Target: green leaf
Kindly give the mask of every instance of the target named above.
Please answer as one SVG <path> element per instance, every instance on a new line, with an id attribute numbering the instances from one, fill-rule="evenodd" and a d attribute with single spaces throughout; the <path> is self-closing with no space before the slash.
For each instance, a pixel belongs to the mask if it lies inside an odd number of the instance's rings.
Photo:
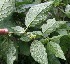
<path id="1" fill-rule="evenodd" d="M 47 24 L 43 24 L 41 28 L 42 28 L 43 35 L 46 37 L 46 36 L 51 35 L 49 34 L 56 30 L 56 28 L 58 28 L 62 25 L 66 23 L 66 21 L 56 21 L 54 17 L 53 19 L 49 19 L 47 20 Z"/>
<path id="2" fill-rule="evenodd" d="M 43 33 L 47 31 L 48 32 L 49 30 L 49 32 L 53 30 L 54 28 L 54 23 L 56 26 L 55 22 L 56 24 L 56 20 L 53 18 L 54 19 L 49 19 L 47 20 L 47 24 L 43 24 L 42 27 L 42 31 Z M 47 34 L 48 34 L 48 33 L 47 32 Z"/>
<path id="3" fill-rule="evenodd" d="M 48 58 L 49 64 L 61 64 L 59 60 L 52 54 L 49 54 L 48 52 Z"/>
<path id="4" fill-rule="evenodd" d="M 11 17 L 12 15 L 13 10 L 14 12 L 15 4 L 15 0 L 1 0 L 0 3 L 0 28 L 6 28 L 10 31 L 12 31 L 11 27 L 14 26 L 15 26 L 15 24 L 12 19 Z"/>
<path id="5" fill-rule="evenodd" d="M 48 0 L 50 1 L 54 1 L 54 6 L 58 6 L 62 0 Z"/>
<path id="6" fill-rule="evenodd" d="M 57 35 L 59 36 L 54 36 L 51 38 L 49 39 L 54 42 L 60 43 L 60 38 L 64 35 Z"/>
<path id="7" fill-rule="evenodd" d="M 62 0 L 54 0 L 54 6 L 58 6 Z"/>
<path id="8" fill-rule="evenodd" d="M 8 20 L 0 21 L 0 28 L 7 28 L 10 32 L 14 30 L 10 28 L 13 26 L 14 28 L 15 24 L 13 20 L 11 20 L 11 21 L 7 19 Z"/>
<path id="9" fill-rule="evenodd" d="M 11 13 L 14 9 L 15 5 L 15 0 L 0 0 L 0 22 L 2 20 L 11 14 Z"/>
<path id="10" fill-rule="evenodd" d="M 30 45 L 29 47 L 28 43 L 23 42 L 25 43 L 21 42 L 19 42 L 18 47 L 19 45 L 20 53 L 21 54 L 25 54 L 23 55 L 29 56 L 30 54 Z"/>
<path id="11" fill-rule="evenodd" d="M 64 53 L 68 53 L 67 52 L 70 47 L 70 39 L 69 34 L 67 35 L 63 35 L 65 36 L 61 37 L 60 41 L 60 45 Z"/>
<path id="12" fill-rule="evenodd" d="M 44 46 L 40 41 L 36 40 L 35 41 L 31 43 L 30 49 L 31 55 L 34 59 L 36 61 L 41 64 L 48 64 L 48 62 L 46 50 Z"/>
<path id="13" fill-rule="evenodd" d="M 27 36 L 23 36 L 19 39 L 25 42 L 29 42 L 31 39 L 31 38 Z"/>
<path id="14" fill-rule="evenodd" d="M 10 40 L 9 41 L 5 40 L 1 43 L 0 44 L 1 51 L 0 52 L 2 52 L 3 58 L 5 58 L 7 60 L 7 64 L 13 64 L 14 60 L 18 57 L 16 57 L 17 52 L 16 54 L 16 48 L 14 44 L 15 43 Z"/>
<path id="15" fill-rule="evenodd" d="M 27 11 L 25 10 L 35 5 L 38 5 L 36 4 L 24 4 L 24 5 L 17 7 L 17 8 L 16 12 L 20 13 L 25 12 Z"/>
<path id="16" fill-rule="evenodd" d="M 16 1 L 16 7 L 20 6 L 24 4 L 30 4 L 34 1 L 32 0 L 20 0 Z"/>
<path id="17" fill-rule="evenodd" d="M 30 27 L 30 26 L 34 27 L 35 25 L 39 24 L 43 21 L 46 20 L 47 16 L 47 14 L 50 8 L 52 3 L 53 3 L 51 0 L 50 2 L 44 3 L 39 4 L 31 7 L 26 15 L 25 22 L 26 27 Z M 47 12 L 47 13 L 46 14 L 46 12 Z"/>
<path id="18" fill-rule="evenodd" d="M 48 38 L 43 39 L 43 37 L 40 41 L 44 44 L 46 44 L 50 41 L 49 40 Z"/>
<path id="19" fill-rule="evenodd" d="M 63 0 L 63 3 L 66 5 L 70 3 L 70 0 Z"/>
<path id="20" fill-rule="evenodd" d="M 47 45 L 47 49 L 52 53 L 56 55 L 55 56 L 60 58 L 66 60 L 66 59 L 62 50 L 59 44 L 58 44 L 54 42 L 50 41 Z"/>
<path id="21" fill-rule="evenodd" d="M 60 29 L 56 31 L 61 35 L 67 35 L 67 30 L 65 29 Z"/>

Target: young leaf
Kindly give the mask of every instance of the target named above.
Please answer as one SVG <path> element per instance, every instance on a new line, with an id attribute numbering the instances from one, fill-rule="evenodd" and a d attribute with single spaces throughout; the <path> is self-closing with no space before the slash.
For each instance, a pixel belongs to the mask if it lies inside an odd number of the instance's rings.
<path id="1" fill-rule="evenodd" d="M 10 15 L 10 14 L 14 9 L 15 4 L 15 0 L 0 0 L 0 21 L 4 19 L 5 18 Z"/>
<path id="2" fill-rule="evenodd" d="M 47 19 L 46 18 L 48 12 L 50 8 L 52 3 L 53 3 L 53 1 L 49 1 L 51 2 L 43 3 L 39 4 L 31 7 L 26 15 L 25 22 L 26 27 L 28 27 L 33 26 L 33 27 L 38 24 L 39 24 L 43 21 Z M 46 12 L 47 12 L 47 13 L 46 14 Z"/>
<path id="3" fill-rule="evenodd" d="M 48 64 L 48 62 L 46 50 L 44 46 L 40 41 L 36 40 L 33 42 L 32 43 L 30 47 L 31 56 L 35 59 L 34 60 L 41 64 Z"/>
<path id="4" fill-rule="evenodd" d="M 55 56 L 60 58 L 66 60 L 66 59 L 62 50 L 59 44 L 58 44 L 54 42 L 50 41 L 47 45 L 47 49 L 52 53 L 56 55 Z"/>
<path id="5" fill-rule="evenodd" d="M 21 37 L 20 40 L 25 41 L 23 42 L 28 42 L 33 39 L 36 38 L 38 37 L 36 36 L 40 37 L 38 36 L 42 36 L 42 32 L 40 31 L 34 31 L 32 32 L 27 32 L 27 34 Z"/>
<path id="6" fill-rule="evenodd" d="M 57 29 L 55 28 L 59 28 L 61 25 L 66 23 L 66 21 L 56 21 L 54 17 L 53 19 L 49 19 L 47 20 L 47 24 L 43 24 L 41 28 L 42 28 L 43 35 L 46 37 L 47 36 L 51 33 Z"/>

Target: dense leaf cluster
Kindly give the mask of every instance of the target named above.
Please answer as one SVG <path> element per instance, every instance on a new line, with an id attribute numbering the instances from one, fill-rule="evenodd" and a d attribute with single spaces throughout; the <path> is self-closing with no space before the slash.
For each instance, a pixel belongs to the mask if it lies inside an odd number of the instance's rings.
<path id="1" fill-rule="evenodd" d="M 70 64 L 70 0 L 1 0 L 0 3 L 0 29 L 7 28 L 9 32 L 5 35 L 5 34 L 0 35 L 0 58 L 4 60 L 5 60 L 5 64 L 18 64 L 16 63 L 23 64 L 62 64 L 62 62 L 64 62 L 63 64 Z M 2 61 L 0 64 L 3 63 Z"/>

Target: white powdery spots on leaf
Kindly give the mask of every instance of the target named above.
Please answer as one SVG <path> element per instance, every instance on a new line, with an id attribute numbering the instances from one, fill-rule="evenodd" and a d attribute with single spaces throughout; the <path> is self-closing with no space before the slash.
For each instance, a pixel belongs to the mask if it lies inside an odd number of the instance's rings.
<path id="1" fill-rule="evenodd" d="M 15 2 L 14 1 L 16 0 L 1 0 L 0 3 L 0 21 L 7 17 L 9 14 L 10 16 L 10 13 L 14 10 Z"/>
<path id="2" fill-rule="evenodd" d="M 46 8 L 49 8 L 50 4 L 54 3 L 51 1 L 46 3 L 43 3 L 33 6 L 29 10 L 29 12 L 26 14 L 25 23 L 26 26 L 29 27 L 31 24 L 33 22 L 33 23 L 36 23 L 39 22 L 39 20 L 42 20 L 41 18 L 43 17 L 41 15 L 43 14 L 43 16 L 45 11 L 44 11 Z M 40 18 L 38 19 L 38 18 Z M 35 21 L 35 20 L 37 20 Z M 36 21 L 38 21 L 36 22 Z M 43 12 L 43 13 L 42 12 Z M 39 15 L 40 14 L 40 15 Z M 39 15 L 39 16 L 38 15 Z M 41 16 L 41 17 L 40 16 Z M 34 22 L 33 21 L 34 21 Z"/>
<path id="3" fill-rule="evenodd" d="M 12 27 L 12 29 L 16 32 L 17 31 L 19 33 L 24 33 L 25 32 L 24 28 L 23 28 L 19 26 L 15 26 L 17 27 Z"/>
<path id="4" fill-rule="evenodd" d="M 52 53 L 56 55 L 55 56 L 60 58 L 66 60 L 66 59 L 62 50 L 59 44 L 58 44 L 54 42 L 50 41 L 47 45 L 47 49 Z"/>
<path id="5" fill-rule="evenodd" d="M 36 61 L 41 64 L 48 64 L 48 62 L 46 50 L 44 46 L 40 41 L 36 40 L 33 42 L 32 43 L 30 49 L 31 55 L 34 59 Z"/>
<path id="6" fill-rule="evenodd" d="M 53 19 L 49 19 L 46 21 L 47 23 L 42 25 L 41 28 L 42 28 L 43 36 L 46 37 L 49 35 L 51 34 L 49 33 L 52 33 L 54 31 L 62 25 L 66 23 L 66 21 L 56 21 L 54 17 Z"/>
<path id="7" fill-rule="evenodd" d="M 13 64 L 13 63 L 16 58 L 16 49 L 13 43 L 10 43 L 9 46 L 9 48 L 7 52 L 7 64 Z"/>

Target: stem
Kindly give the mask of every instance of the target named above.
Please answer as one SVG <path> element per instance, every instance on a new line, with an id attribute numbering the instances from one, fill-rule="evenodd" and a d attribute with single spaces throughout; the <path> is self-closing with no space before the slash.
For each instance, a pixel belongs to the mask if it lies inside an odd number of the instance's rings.
<path id="1" fill-rule="evenodd" d="M 62 9 L 58 7 L 59 10 L 65 14 L 65 13 Z"/>

